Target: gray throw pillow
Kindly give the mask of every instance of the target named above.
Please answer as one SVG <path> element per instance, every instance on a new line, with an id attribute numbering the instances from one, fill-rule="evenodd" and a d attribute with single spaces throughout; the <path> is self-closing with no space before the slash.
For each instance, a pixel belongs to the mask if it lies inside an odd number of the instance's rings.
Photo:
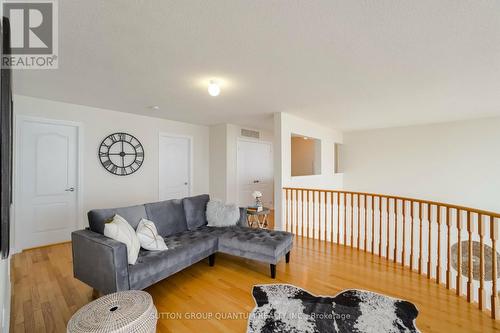
<path id="1" fill-rule="evenodd" d="M 192 197 L 184 198 L 182 201 L 186 219 L 187 225 L 188 230 L 192 231 L 202 226 L 207 225 L 206 210 L 207 204 L 209 200 L 209 195 L 201 195 Z"/>
<path id="2" fill-rule="evenodd" d="M 185 214 L 182 202 L 180 199 L 169 200 L 160 202 L 145 204 L 145 207 L 147 215 L 147 219 L 154 222 L 160 236 L 165 237 L 188 230 Z"/>

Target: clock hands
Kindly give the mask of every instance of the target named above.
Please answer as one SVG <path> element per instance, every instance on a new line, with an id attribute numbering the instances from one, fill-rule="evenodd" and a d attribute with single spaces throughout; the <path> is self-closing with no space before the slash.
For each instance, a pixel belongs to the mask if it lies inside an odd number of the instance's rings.
<path id="1" fill-rule="evenodd" d="M 121 150 L 122 150 L 120 154 L 122 161 L 122 167 L 125 167 L 125 163 L 124 159 L 125 155 L 124 148 L 124 142 L 122 139 L 121 144 Z"/>
<path id="2" fill-rule="evenodd" d="M 122 152 L 120 153 L 107 153 L 107 155 L 117 155 L 121 156 L 132 155 L 136 155 L 136 153 L 126 153 Z"/>

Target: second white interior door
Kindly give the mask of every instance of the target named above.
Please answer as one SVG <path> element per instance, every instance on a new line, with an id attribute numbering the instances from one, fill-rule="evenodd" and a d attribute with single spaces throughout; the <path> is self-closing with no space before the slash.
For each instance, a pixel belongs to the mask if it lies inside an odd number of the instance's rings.
<path id="1" fill-rule="evenodd" d="M 190 196 L 191 188 L 191 138 L 187 137 L 181 137 L 165 135 L 160 135 L 159 144 L 159 200 L 179 199 Z"/>
<path id="2" fill-rule="evenodd" d="M 250 206 L 256 204 L 252 195 L 253 191 L 260 191 L 263 195 L 262 202 L 267 207 L 273 207 L 274 186 L 272 145 L 266 142 L 238 140 L 238 159 L 237 163 L 238 167 L 238 204 L 241 206 Z"/>

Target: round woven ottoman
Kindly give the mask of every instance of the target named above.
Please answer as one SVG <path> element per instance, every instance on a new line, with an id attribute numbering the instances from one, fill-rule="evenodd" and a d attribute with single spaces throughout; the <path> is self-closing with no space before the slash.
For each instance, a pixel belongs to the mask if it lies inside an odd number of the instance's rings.
<path id="1" fill-rule="evenodd" d="M 75 333 L 108 332 L 123 332 L 152 333 L 156 332 L 157 315 L 157 311 L 153 303 L 152 297 L 148 293 L 141 291 L 123 291 L 103 296 L 79 309 L 72 317 L 67 326 L 67 332 Z"/>

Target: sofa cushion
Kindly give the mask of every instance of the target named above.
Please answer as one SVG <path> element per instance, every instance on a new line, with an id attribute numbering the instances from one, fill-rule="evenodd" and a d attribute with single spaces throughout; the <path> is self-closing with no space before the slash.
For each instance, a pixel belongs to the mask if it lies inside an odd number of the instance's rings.
<path id="1" fill-rule="evenodd" d="M 219 238 L 220 247 L 231 249 L 236 249 L 241 252 L 254 253 L 272 257 L 276 257 L 282 253 L 287 248 L 289 248 L 292 242 L 293 234 L 286 232 L 262 229 L 258 229 L 243 227 L 231 227 L 226 230 Z"/>
<path id="2" fill-rule="evenodd" d="M 157 228 L 159 235 L 165 237 L 188 230 L 182 202 L 180 199 L 175 199 L 171 200 L 153 203 L 145 204 L 145 207 L 147 215 L 147 219 L 153 221 Z"/>
<path id="3" fill-rule="evenodd" d="M 104 233 L 104 225 L 107 220 L 112 219 L 115 215 L 119 215 L 125 219 L 135 230 L 139 223 L 142 218 L 147 218 L 146 210 L 144 205 L 138 205 L 136 206 L 132 206 L 119 208 L 103 209 L 98 209 L 92 210 L 88 212 L 88 217 L 90 229 L 95 232 L 102 234 Z"/>
<path id="4" fill-rule="evenodd" d="M 186 218 L 188 230 L 194 230 L 202 226 L 207 225 L 206 210 L 209 199 L 209 195 L 202 195 L 191 197 L 185 198 L 181 201 L 183 201 L 184 210 Z"/>
<path id="5" fill-rule="evenodd" d="M 203 259 L 216 252 L 218 242 L 217 235 L 218 231 L 207 227 L 203 227 L 194 231 L 187 231 L 164 238 L 168 248 L 166 251 L 154 252 L 141 250 L 138 260 L 134 266 L 129 266 L 129 280 L 131 289 L 142 289 L 163 279 Z"/>

